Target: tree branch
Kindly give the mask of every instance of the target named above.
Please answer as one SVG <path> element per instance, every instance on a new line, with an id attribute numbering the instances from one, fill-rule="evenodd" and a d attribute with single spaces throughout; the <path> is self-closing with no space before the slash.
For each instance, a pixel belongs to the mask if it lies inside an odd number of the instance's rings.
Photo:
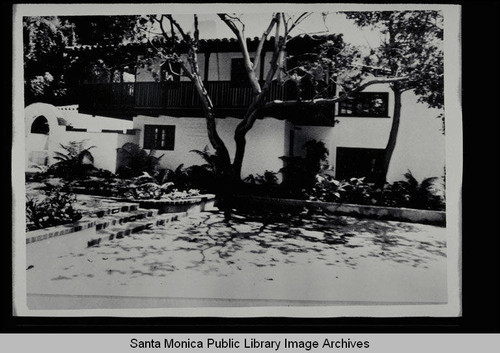
<path id="1" fill-rule="evenodd" d="M 264 33 L 262 35 L 255 53 L 253 66 L 254 72 L 258 66 L 260 62 L 261 53 L 266 40 L 269 34 L 277 22 L 274 14 L 273 17 L 268 27 Z"/>
<path id="2" fill-rule="evenodd" d="M 165 16 L 176 29 L 177 27 L 177 29 L 179 33 L 186 42 L 189 43 L 191 38 L 190 37 L 190 36 L 185 33 L 182 28 L 174 18 L 169 14 L 165 15 Z"/>
<path id="3" fill-rule="evenodd" d="M 292 100 L 284 101 L 276 100 L 264 103 L 260 109 L 264 109 L 282 107 L 290 107 L 299 105 L 304 106 L 312 106 L 317 105 L 330 106 L 336 103 L 342 102 L 351 96 L 352 94 L 363 91 L 366 88 L 372 85 L 377 84 L 383 84 L 406 81 L 409 77 L 399 77 L 401 78 L 377 79 L 371 80 L 348 92 L 346 92 L 342 95 L 334 98 L 323 98 L 304 100 L 300 101 L 296 100 Z"/>
<path id="4" fill-rule="evenodd" d="M 238 29 L 229 15 L 225 14 L 217 14 L 221 19 L 233 32 L 236 36 L 240 45 L 240 48 L 243 56 L 245 68 L 253 91 L 254 97 L 260 94 L 262 90 L 256 74 L 254 68 L 255 67 L 252 63 L 248 49 L 244 32 L 244 26 L 242 30 Z"/>

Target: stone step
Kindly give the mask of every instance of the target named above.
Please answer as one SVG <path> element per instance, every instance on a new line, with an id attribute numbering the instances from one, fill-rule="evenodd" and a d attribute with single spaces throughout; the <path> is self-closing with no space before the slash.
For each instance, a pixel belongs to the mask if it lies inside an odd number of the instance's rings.
<path id="1" fill-rule="evenodd" d="M 87 238 L 87 247 L 99 245 L 103 242 L 122 238 L 131 234 L 138 233 L 141 231 L 163 225 L 167 223 L 175 221 L 187 214 L 183 212 L 179 213 L 166 214 L 152 218 L 148 218 L 126 223 L 114 225 L 98 231 Z"/>
<path id="2" fill-rule="evenodd" d="M 138 204 L 134 203 L 119 203 L 116 206 L 98 210 L 94 212 L 86 214 L 78 221 L 73 223 L 40 229 L 26 233 L 26 244 L 44 240 L 68 234 L 86 230 L 96 227 L 102 228 L 112 224 L 121 223 L 146 217 L 153 217 L 157 214 L 157 210 L 140 210 Z"/>
<path id="3" fill-rule="evenodd" d="M 149 210 L 143 209 L 138 209 L 138 210 L 126 212 L 127 213 L 121 213 L 114 215 L 110 215 L 99 218 L 96 222 L 96 230 L 98 231 L 106 228 L 112 226 L 135 221 L 147 218 L 155 217 L 158 213 L 158 210 L 154 209 Z"/>

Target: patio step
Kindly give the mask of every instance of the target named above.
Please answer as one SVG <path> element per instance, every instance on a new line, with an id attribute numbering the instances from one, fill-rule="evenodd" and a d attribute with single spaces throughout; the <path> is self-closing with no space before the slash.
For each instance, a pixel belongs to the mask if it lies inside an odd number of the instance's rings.
<path id="1" fill-rule="evenodd" d="M 136 221 L 150 217 L 154 217 L 158 214 L 158 210 L 153 209 L 149 210 L 143 209 L 137 209 L 137 210 L 105 216 L 97 220 L 95 225 L 97 231 L 113 226 Z"/>
<path id="2" fill-rule="evenodd" d="M 115 224 L 99 231 L 87 237 L 87 247 L 95 246 L 100 244 L 103 242 L 122 238 L 129 235 L 141 232 L 141 231 L 163 225 L 167 223 L 175 221 L 188 214 L 185 212 L 180 213 L 164 214 L 158 217 L 156 213 L 146 218 L 129 222 L 125 222 L 121 224 Z"/>
<path id="3" fill-rule="evenodd" d="M 139 210 L 138 204 L 134 203 L 118 203 L 118 204 L 82 215 L 84 216 L 78 221 L 73 223 L 40 229 L 26 233 L 26 244 L 40 241 L 60 236 L 87 230 L 94 228 L 105 228 L 110 224 L 121 223 L 132 220 L 134 216 L 139 219 L 145 214 L 148 216 L 152 216 L 156 215 L 155 210 Z"/>

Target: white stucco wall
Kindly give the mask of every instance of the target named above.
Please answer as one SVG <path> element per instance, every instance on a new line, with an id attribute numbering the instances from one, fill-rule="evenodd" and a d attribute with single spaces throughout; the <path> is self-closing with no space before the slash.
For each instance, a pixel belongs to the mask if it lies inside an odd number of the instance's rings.
<path id="1" fill-rule="evenodd" d="M 436 117 L 439 115 L 440 111 L 436 109 L 429 109 L 425 104 L 417 103 L 417 97 L 411 92 L 403 93 L 401 119 L 398 138 L 388 173 L 388 180 L 399 180 L 404 179 L 402 175 L 410 169 L 412 173 L 419 181 L 427 177 L 443 176 L 446 162 L 445 143 L 445 136 L 441 133 L 442 121 Z"/>
<path id="2" fill-rule="evenodd" d="M 94 116 L 87 114 L 78 113 L 78 105 L 72 105 L 70 106 L 62 106 L 57 108 L 63 116 L 66 121 L 72 126 L 76 128 L 86 128 L 90 132 L 97 132 L 104 129 L 113 130 L 125 130 L 133 128 L 133 123 L 131 120 L 127 120 L 115 118 L 111 118 L 99 116 Z"/>
<path id="3" fill-rule="evenodd" d="M 445 163 L 445 137 L 441 132 L 441 120 L 436 118 L 441 111 L 434 109 L 430 109 L 425 104 L 417 103 L 417 98 L 413 92 L 404 92 L 402 98 L 402 109 L 398 137 L 386 180 L 390 182 L 404 179 L 403 174 L 410 170 L 415 177 L 420 181 L 426 177 L 443 176 Z M 329 152 L 329 163 L 335 167 L 337 147 L 347 147 L 385 149 L 388 140 L 392 122 L 392 113 L 394 99 L 391 91 L 385 85 L 372 85 L 365 92 L 389 92 L 389 118 L 348 117 L 337 117 L 338 122 L 334 128 L 302 126 L 296 127 L 295 138 L 295 146 L 294 150 L 297 155 L 303 154 L 302 145 L 311 138 L 325 142 Z"/>
<path id="4" fill-rule="evenodd" d="M 242 58 L 243 56 L 241 52 L 226 52 L 222 53 L 211 53 L 209 57 L 209 68 L 208 81 L 231 81 L 231 60 L 234 58 Z M 153 82 L 155 81 L 153 73 L 160 74 L 160 66 L 165 60 L 158 58 L 148 67 L 137 67 L 136 74 L 136 82 Z M 264 59 L 256 68 L 257 77 L 260 78 L 260 68 L 263 63 L 264 66 L 264 79 L 266 78 L 266 74 L 270 67 L 270 61 L 272 57 L 272 52 L 266 52 Z M 203 79 L 205 76 L 205 53 L 198 53 L 198 64 L 200 71 L 200 75 Z M 181 76 L 180 81 L 189 81 L 189 77 Z M 253 57 L 254 52 L 250 52 L 250 56 Z"/>
<path id="5" fill-rule="evenodd" d="M 134 118 L 134 128 L 140 130 L 138 137 L 140 146 L 144 147 L 144 137 L 143 133 L 145 125 L 175 125 L 175 145 L 173 151 L 158 150 L 154 152 L 158 156 L 163 155 L 160 164 L 163 168 L 176 169 L 181 163 L 186 167 L 205 163 L 197 154 L 189 152 L 194 149 L 201 150 L 206 146 L 211 147 L 207 135 L 205 118 L 177 118 L 163 115 L 157 118 L 140 115 Z M 247 142 L 242 171 L 243 178 L 251 174 L 261 174 L 266 170 L 277 171 L 283 166 L 279 157 L 285 155 L 286 151 L 285 134 L 285 122 L 270 118 L 271 119 L 258 120 L 251 131 L 247 135 Z M 231 157 L 234 156 L 235 149 L 234 132 L 240 120 L 233 118 L 217 119 L 218 133 L 225 143 Z"/>
<path id="6" fill-rule="evenodd" d="M 137 136 L 114 133 L 86 132 L 71 131 L 64 131 L 66 132 L 58 136 L 57 143 L 66 144 L 72 141 L 84 141 L 84 147 L 96 146 L 90 150 L 94 158 L 94 167 L 108 170 L 112 172 L 116 172 L 117 153 L 117 149 L 127 142 L 137 142 Z M 65 151 L 57 144 L 52 150 L 63 152 Z"/>
<path id="7" fill-rule="evenodd" d="M 64 153 L 60 145 L 64 145 L 72 141 L 85 141 L 85 147 L 96 146 L 90 150 L 94 158 L 94 166 L 116 172 L 116 149 L 127 142 L 137 142 L 139 136 L 115 133 L 101 133 L 102 129 L 121 130 L 132 129 L 133 125 L 131 121 L 92 116 L 78 113 L 74 106 L 62 107 L 58 108 L 52 105 L 43 103 L 35 103 L 25 108 L 25 126 L 26 166 L 30 165 L 30 157 L 46 152 L 48 159 L 48 166 L 58 161 L 53 158 L 55 150 Z M 49 135 L 30 134 L 32 123 L 38 116 L 43 116 L 47 119 L 49 126 Z M 71 126 L 75 128 L 84 128 L 89 131 L 66 131 L 66 125 Z M 59 125 L 63 122 L 57 118 L 64 119 L 65 125 Z"/>

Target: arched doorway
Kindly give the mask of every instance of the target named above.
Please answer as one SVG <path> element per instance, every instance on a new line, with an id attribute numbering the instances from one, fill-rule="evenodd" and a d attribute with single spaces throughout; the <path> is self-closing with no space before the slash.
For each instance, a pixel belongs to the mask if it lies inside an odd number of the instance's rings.
<path id="1" fill-rule="evenodd" d="M 50 129 L 48 121 L 46 117 L 41 115 L 34 119 L 31 125 L 30 129 L 30 133 L 27 140 L 27 144 L 26 148 L 29 148 L 29 152 L 28 163 L 36 165 L 48 165 L 48 146 Z"/>
<path id="2" fill-rule="evenodd" d="M 47 120 L 43 115 L 38 117 L 32 122 L 30 134 L 41 134 L 48 135 L 50 131 L 49 125 Z"/>

